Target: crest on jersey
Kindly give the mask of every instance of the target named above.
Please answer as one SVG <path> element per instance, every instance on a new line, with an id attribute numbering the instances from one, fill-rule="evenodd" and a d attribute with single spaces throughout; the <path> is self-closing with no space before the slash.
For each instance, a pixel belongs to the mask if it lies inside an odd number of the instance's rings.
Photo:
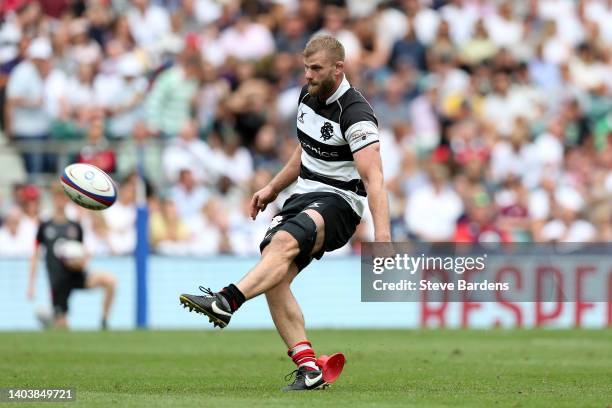
<path id="1" fill-rule="evenodd" d="M 323 126 L 322 126 L 320 130 L 321 132 L 321 138 L 325 141 L 326 141 L 332 138 L 334 133 L 332 124 L 329 122 L 325 122 Z"/>
<path id="2" fill-rule="evenodd" d="M 306 113 L 307 112 L 303 112 L 301 108 L 299 111 L 299 115 L 297 119 L 299 122 L 303 124 L 304 122 L 304 118 L 303 118 Z"/>

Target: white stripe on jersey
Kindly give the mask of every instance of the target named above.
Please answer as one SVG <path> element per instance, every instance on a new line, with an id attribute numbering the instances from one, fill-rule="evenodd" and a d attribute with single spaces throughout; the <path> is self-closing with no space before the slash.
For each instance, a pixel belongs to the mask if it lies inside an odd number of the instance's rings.
<path id="1" fill-rule="evenodd" d="M 298 116 L 301 116 L 301 120 L 297 120 L 297 125 L 298 129 L 319 142 L 330 145 L 343 145 L 347 144 L 342 135 L 340 124 L 324 117 L 318 114 L 311 108 L 304 103 L 300 103 L 298 107 Z M 321 139 L 321 129 L 326 122 L 331 123 L 333 130 L 333 136 L 327 140 Z"/>
<path id="2" fill-rule="evenodd" d="M 372 121 L 361 121 L 350 126 L 345 133 L 345 137 L 350 146 L 351 150 L 353 153 L 363 148 L 368 145 L 379 141 L 379 134 L 377 126 Z"/>
<path id="3" fill-rule="evenodd" d="M 301 154 L 301 163 L 313 172 L 324 176 L 330 178 L 343 181 L 348 181 L 361 178 L 358 172 L 356 169 L 354 161 L 328 161 L 320 160 L 311 156 L 303 150 Z"/>

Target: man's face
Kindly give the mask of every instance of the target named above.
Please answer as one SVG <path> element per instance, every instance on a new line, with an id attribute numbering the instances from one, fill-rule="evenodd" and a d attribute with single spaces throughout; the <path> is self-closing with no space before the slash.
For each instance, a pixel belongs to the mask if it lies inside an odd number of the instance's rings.
<path id="1" fill-rule="evenodd" d="M 60 212 L 64 211 L 65 208 L 68 202 L 68 198 L 67 195 L 60 191 L 53 193 L 53 205 L 56 211 Z"/>
<path id="2" fill-rule="evenodd" d="M 329 95 L 334 88 L 335 84 L 336 63 L 332 62 L 325 51 L 321 50 L 309 56 L 304 58 L 305 77 L 308 83 L 308 91 L 310 95 L 317 96 L 322 96 Z"/>
<path id="3" fill-rule="evenodd" d="M 32 62 L 38 70 L 40 74 L 42 77 L 46 77 L 48 75 L 51 70 L 52 66 L 51 60 L 49 59 L 44 59 L 36 58 L 31 60 L 33 61 Z"/>

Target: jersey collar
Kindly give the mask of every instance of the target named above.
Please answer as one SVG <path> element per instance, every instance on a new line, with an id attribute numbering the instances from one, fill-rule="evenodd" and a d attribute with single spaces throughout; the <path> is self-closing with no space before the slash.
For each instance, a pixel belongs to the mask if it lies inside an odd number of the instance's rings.
<path id="1" fill-rule="evenodd" d="M 350 90 L 350 85 L 348 81 L 344 75 L 343 79 L 337 89 L 326 101 L 326 105 L 328 105 L 334 102 L 340 98 L 349 88 Z"/>

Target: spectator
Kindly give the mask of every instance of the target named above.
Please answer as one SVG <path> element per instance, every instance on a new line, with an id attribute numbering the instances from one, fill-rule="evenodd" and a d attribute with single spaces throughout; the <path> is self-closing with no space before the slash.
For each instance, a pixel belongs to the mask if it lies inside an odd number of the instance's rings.
<path id="1" fill-rule="evenodd" d="M 73 61 L 80 65 L 93 65 L 99 62 L 102 57 L 102 51 L 100 45 L 89 36 L 89 24 L 87 20 L 83 18 L 84 19 L 76 19 L 71 22 L 69 29 L 71 40 L 70 56 Z"/>
<path id="2" fill-rule="evenodd" d="M 511 237 L 498 227 L 495 222 L 495 209 L 489 196 L 482 188 L 478 191 L 472 193 L 467 205 L 467 213 L 465 217 L 458 222 L 454 237 L 454 242 L 463 243 L 505 243 L 511 241 Z"/>
<path id="3" fill-rule="evenodd" d="M 411 234 L 419 240 L 427 242 L 445 242 L 452 241 L 455 233 L 455 225 L 463 210 L 463 205 L 460 198 L 449 183 L 448 169 L 442 165 L 436 164 L 429 169 L 429 184 L 419 189 L 408 199 L 405 211 L 405 221 Z M 437 214 L 432 218 L 430 214 Z"/>
<path id="4" fill-rule="evenodd" d="M 393 44 L 390 55 L 388 65 L 395 69 L 399 61 L 409 64 L 422 72 L 426 70 L 426 49 L 422 43 L 418 39 L 413 28 L 409 26 L 406 36 Z"/>
<path id="5" fill-rule="evenodd" d="M 587 242 L 595 240 L 597 232 L 594 226 L 589 222 L 581 217 L 580 213 L 583 209 L 584 203 L 583 199 L 577 191 L 569 189 L 563 189 L 558 192 L 556 198 L 558 206 L 558 212 L 557 217 L 545 224 L 542 230 L 542 239 L 546 242 L 566 242 L 570 243 Z"/>
<path id="6" fill-rule="evenodd" d="M 259 254 L 259 243 L 258 238 L 264 236 L 269 225 L 270 217 L 258 217 L 255 221 L 251 220 L 249 215 L 250 207 L 250 197 L 244 197 L 242 202 L 241 211 L 230 213 L 229 218 L 228 238 L 232 253 L 239 256 L 251 256 Z"/>
<path id="7" fill-rule="evenodd" d="M 219 176 L 219 173 L 223 168 L 222 158 L 213 154 L 209 145 L 205 142 L 198 139 L 197 126 L 194 121 L 188 119 L 183 125 L 177 138 L 169 142 L 163 154 L 163 166 L 165 175 L 168 180 L 173 183 L 178 181 L 181 170 L 190 169 L 197 183 L 203 183 L 214 184 Z"/>
<path id="8" fill-rule="evenodd" d="M 20 223 L 20 227 L 27 231 L 23 234 L 34 237 L 41 221 L 40 193 L 40 189 L 34 185 L 26 185 L 24 186 L 18 186 L 15 191 L 16 195 L 16 203 L 20 208 L 22 212 Z"/>
<path id="9" fill-rule="evenodd" d="M 493 57 L 498 52 L 498 44 L 491 38 L 485 27 L 485 24 L 483 20 L 478 20 L 476 23 L 474 36 L 468 41 L 463 44 L 460 50 L 460 57 L 462 61 L 468 65 L 477 65 Z"/>
<path id="10" fill-rule="evenodd" d="M 523 131 L 517 129 L 512 134 L 508 140 L 501 140 L 496 143 L 491 152 L 491 173 L 493 182 L 500 182 L 510 176 L 521 178 L 527 177 L 529 172 L 534 170 L 534 152 L 531 145 L 529 145 L 527 139 L 528 135 Z"/>
<path id="11" fill-rule="evenodd" d="M 50 138 L 51 117 L 45 105 L 47 94 L 46 83 L 51 71 L 52 48 L 47 38 L 40 37 L 33 40 L 27 51 L 27 59 L 19 64 L 11 73 L 7 87 L 7 99 L 8 103 L 7 110 L 9 112 L 8 133 L 13 139 L 21 144 L 24 153 L 22 154 L 24 165 L 28 175 L 32 176 L 44 171 L 49 171 L 53 169 L 52 157 L 41 152 L 41 144 Z"/>
<path id="12" fill-rule="evenodd" d="M 225 55 L 236 58 L 238 60 L 259 60 L 271 54 L 275 51 L 275 45 L 274 40 L 270 31 L 265 25 L 253 21 L 251 17 L 246 14 L 241 14 L 237 19 L 235 24 L 225 29 L 221 34 L 220 39 L 221 45 Z"/>
<path id="13" fill-rule="evenodd" d="M 314 35 L 320 34 L 331 35 L 337 38 L 342 44 L 345 51 L 346 67 L 354 67 L 356 62 L 361 58 L 361 46 L 355 34 L 350 30 L 345 27 L 345 21 L 347 16 L 345 10 L 339 7 L 332 5 L 326 6 L 323 14 L 324 16 L 324 27 Z"/>
<path id="14" fill-rule="evenodd" d="M 405 122 L 406 114 L 410 108 L 410 102 L 406 93 L 404 85 L 398 76 L 392 75 L 386 81 L 384 95 L 382 99 L 376 101 L 377 111 L 377 115 L 380 127 L 391 128 L 400 122 Z"/>
<path id="15" fill-rule="evenodd" d="M 196 94 L 201 76 L 202 63 L 199 54 L 183 53 L 179 58 L 178 64 L 161 73 L 155 82 L 146 102 L 146 110 L 147 122 L 154 132 L 160 133 L 162 137 L 168 139 L 177 135 L 184 123 L 189 120 L 193 99 Z"/>
<path id="16" fill-rule="evenodd" d="M 213 154 L 219 164 L 221 170 L 221 174 L 226 177 L 233 183 L 237 185 L 244 185 L 249 181 L 253 174 L 253 165 L 252 158 L 248 150 L 244 147 L 240 146 L 240 140 L 236 134 L 232 133 L 228 133 L 225 138 L 223 149 L 214 151 Z"/>
<path id="17" fill-rule="evenodd" d="M 117 80 L 116 87 L 108 104 L 110 113 L 109 124 L 109 133 L 112 138 L 125 138 L 131 134 L 136 123 L 144 120 L 144 112 L 143 103 L 147 87 L 147 82 L 141 75 L 141 65 L 137 58 L 133 55 L 128 54 L 122 57 L 118 64 L 117 68 L 121 78 Z"/>
<path id="18" fill-rule="evenodd" d="M 152 180 L 165 180 L 164 167 L 162 163 L 162 147 L 158 140 L 155 140 L 150 133 L 149 129 L 143 121 L 140 121 L 135 123 L 130 136 L 121 144 L 121 148 L 116 152 L 117 156 L 117 168 L 118 174 L 127 174 L 139 168 L 141 158 L 145 178 Z"/>
<path id="19" fill-rule="evenodd" d="M 187 225 L 179 216 L 175 202 L 171 199 L 167 199 L 162 202 L 160 211 L 153 212 L 151 216 L 150 225 L 150 238 L 152 246 L 160 253 L 166 255 L 186 255 L 189 251 L 189 241 L 191 237 L 191 233 Z"/>
<path id="20" fill-rule="evenodd" d="M 468 1 L 464 0 L 451 0 L 439 10 L 442 17 L 449 25 L 451 37 L 454 44 L 461 45 L 465 43 L 472 35 L 474 26 L 479 16 L 476 10 L 468 5 Z"/>
<path id="21" fill-rule="evenodd" d="M 308 36 L 306 32 L 305 22 L 299 15 L 291 14 L 282 20 L 280 30 L 275 39 L 277 51 L 281 53 L 300 54 L 303 50 L 308 40 Z"/>
<path id="22" fill-rule="evenodd" d="M 253 150 L 253 166 L 257 169 L 263 168 L 275 172 L 282 167 L 282 163 L 279 161 L 277 148 L 278 138 L 274 125 L 268 124 L 260 128 L 255 139 Z"/>
<path id="23" fill-rule="evenodd" d="M 194 238 L 191 247 L 191 251 L 194 255 L 201 256 L 223 253 L 231 253 L 231 246 L 228 234 L 229 232 L 229 222 L 227 214 L 220 205 L 220 201 L 216 198 L 212 198 L 203 206 L 199 215 L 189 220 L 189 224 L 192 228 L 194 232 Z"/>
<path id="24" fill-rule="evenodd" d="M 33 242 L 35 234 L 22 222 L 22 214 L 19 208 L 15 207 L 8 211 L 0 229 L 0 256 L 11 257 L 23 257 L 30 256 L 33 251 Z"/>
<path id="25" fill-rule="evenodd" d="M 131 34 L 135 41 L 140 47 L 149 48 L 154 46 L 161 41 L 163 37 L 170 33 L 171 26 L 169 14 L 167 10 L 157 5 L 151 4 L 149 0 L 132 0 L 132 6 L 127 12 L 127 20 Z"/>
<path id="26" fill-rule="evenodd" d="M 194 217 L 200 210 L 206 202 L 210 195 L 206 189 L 197 184 L 192 172 L 190 169 L 182 169 L 179 174 L 178 184 L 171 189 L 169 194 L 170 198 L 174 204 L 181 219 L 185 220 Z"/>
<path id="27" fill-rule="evenodd" d="M 56 170 L 44 151 L 64 150 L 70 146 L 64 139 L 88 139 L 78 158 L 112 170 L 112 151 L 117 153 L 117 174 L 127 174 L 143 163 L 145 175 L 162 191 L 172 192 L 180 222 L 194 228 L 194 236 L 177 244 L 181 253 L 208 255 L 219 253 L 250 253 L 258 224 L 245 227 L 243 209 L 252 189 L 270 177 L 289 158 L 298 142 L 295 137 L 296 102 L 303 84 L 302 46 L 317 32 L 334 33 L 347 47 L 350 83 L 371 99 L 379 119 L 385 178 L 389 190 L 393 239 L 439 240 L 556 241 L 570 238 L 608 241 L 612 235 L 609 194 L 612 189 L 610 137 L 612 126 L 611 1 L 540 0 L 529 3 L 483 0 L 352 2 L 341 1 L 221 2 L 214 0 L 114 0 L 104 3 L 78 1 L 72 5 L 50 3 L 26 2 L 18 7 L 7 1 L 0 25 L 0 101 L 2 133 L 10 136 L 32 179 L 47 180 L 37 173 Z M 134 247 L 134 193 L 127 190 L 126 198 L 95 219 L 68 206 L 69 217 L 81 217 L 86 230 L 85 240 L 97 254 L 129 253 Z M 20 229 L 35 230 L 47 195 L 34 186 L 20 187 L 14 199 L 3 205 L 0 220 L 14 205 L 21 209 Z M 372 230 L 365 221 L 354 243 L 355 251 Z M 7 159 L 7 176 L 18 179 L 21 172 L 12 170 Z M 190 172 L 186 184 L 180 171 Z M 157 196 L 150 197 L 153 213 Z"/>
<path id="28" fill-rule="evenodd" d="M 135 226 L 136 220 L 136 206 L 135 202 L 136 196 L 136 186 L 133 178 L 126 178 L 119 187 L 118 196 L 117 201 L 109 208 L 103 212 L 104 216 L 104 220 L 108 228 L 109 243 L 111 244 L 111 252 L 120 255 L 132 254 L 136 246 L 136 230 Z"/>
<path id="29" fill-rule="evenodd" d="M 81 150 L 77 156 L 76 162 L 81 163 L 91 164 L 99 168 L 108 173 L 114 173 L 116 169 L 116 156 L 114 150 L 110 148 L 108 142 L 105 137 L 104 118 L 100 115 L 92 120 L 87 131 L 86 145 Z"/>
<path id="30" fill-rule="evenodd" d="M 68 78 L 66 85 L 66 94 L 65 101 L 67 105 L 68 112 L 67 113 L 69 117 L 79 119 L 86 118 L 101 105 L 95 88 L 94 80 L 96 75 L 95 66 L 92 64 L 79 64 L 76 76 Z"/>
<path id="31" fill-rule="evenodd" d="M 492 41 L 500 48 L 516 49 L 520 44 L 523 39 L 524 23 L 515 19 L 514 13 L 513 3 L 509 1 L 499 3 L 497 12 L 486 19 L 486 29 Z"/>
<path id="32" fill-rule="evenodd" d="M 109 233 L 109 230 L 104 217 L 101 212 L 90 212 L 88 217 L 85 218 L 82 223 L 84 231 L 84 245 L 88 253 L 92 256 L 106 256 L 115 254 Z"/>

